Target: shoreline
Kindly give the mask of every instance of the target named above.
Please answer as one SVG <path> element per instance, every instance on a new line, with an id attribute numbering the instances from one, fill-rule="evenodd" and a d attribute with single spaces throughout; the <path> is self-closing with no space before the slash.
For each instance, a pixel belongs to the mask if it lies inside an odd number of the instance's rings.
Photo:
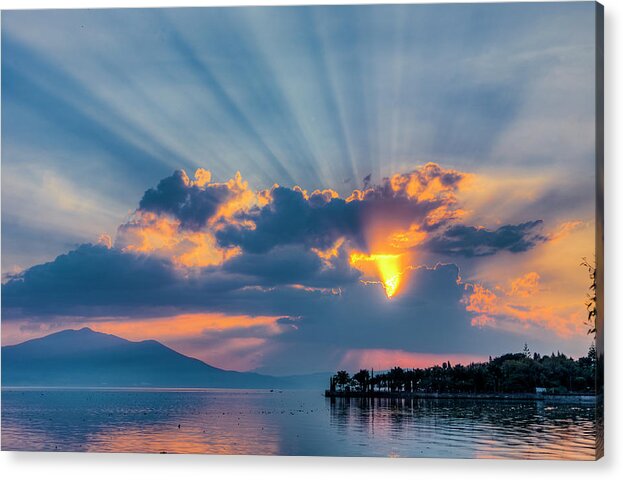
<path id="1" fill-rule="evenodd" d="M 604 395 L 574 393 L 566 394 L 547 394 L 525 393 L 448 393 L 426 392 L 342 392 L 325 390 L 324 397 L 333 399 L 337 398 L 382 399 L 404 399 L 408 400 L 417 399 L 440 399 L 463 400 L 486 400 L 509 401 L 542 401 L 548 403 L 568 403 L 593 404 L 597 405 L 598 399 Z"/>

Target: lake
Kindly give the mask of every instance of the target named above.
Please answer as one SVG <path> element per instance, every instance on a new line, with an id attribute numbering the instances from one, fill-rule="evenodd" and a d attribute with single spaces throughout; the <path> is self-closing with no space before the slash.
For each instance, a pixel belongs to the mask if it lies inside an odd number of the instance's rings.
<path id="1" fill-rule="evenodd" d="M 327 399 L 318 391 L 276 391 L 201 389 L 183 390 L 130 389 L 2 389 L 2 450 L 129 452 L 351 456 L 566 459 L 593 459 L 595 455 L 595 407 L 590 405 L 552 405 L 537 401 L 445 400 Z"/>

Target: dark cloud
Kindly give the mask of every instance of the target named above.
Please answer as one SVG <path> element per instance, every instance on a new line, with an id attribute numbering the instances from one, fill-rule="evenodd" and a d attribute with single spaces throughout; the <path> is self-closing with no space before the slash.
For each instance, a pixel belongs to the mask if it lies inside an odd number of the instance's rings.
<path id="1" fill-rule="evenodd" d="M 87 316 L 147 314 L 164 315 L 172 309 L 179 311 L 224 311 L 240 314 L 277 314 L 282 310 L 288 315 L 296 313 L 295 304 L 304 296 L 305 288 L 333 289 L 358 281 L 360 272 L 350 267 L 345 252 L 341 250 L 337 257 L 324 262 L 315 254 L 300 247 L 279 247 L 267 255 L 245 254 L 235 257 L 218 268 L 207 268 L 188 276 L 164 258 L 131 253 L 99 245 L 84 244 L 50 262 L 33 267 L 12 278 L 2 285 L 2 305 L 4 318 L 48 315 L 82 315 Z M 276 287 L 282 287 L 279 299 L 273 299 L 267 292 Z M 170 310 L 159 311 L 162 307 Z"/>
<path id="2" fill-rule="evenodd" d="M 342 354 L 351 349 L 398 349 L 407 351 L 471 353 L 490 352 L 493 345 L 501 351 L 521 346 L 514 334 L 498 330 L 474 328 L 463 301 L 465 290 L 460 280 L 458 267 L 452 264 L 413 268 L 405 273 L 404 287 L 396 297 L 388 301 L 380 284 L 358 282 L 353 278 L 341 277 L 340 281 L 349 282 L 342 288 L 302 288 L 280 282 L 292 277 L 307 284 L 333 284 L 339 276 L 307 258 L 298 262 L 293 258 L 298 252 L 290 247 L 275 250 L 274 255 L 287 259 L 267 273 L 261 270 L 271 267 L 262 259 L 271 255 L 246 254 L 222 269 L 207 269 L 195 277 L 178 275 L 167 262 L 92 245 L 84 245 L 69 254 L 58 257 L 55 261 L 32 268 L 2 286 L 3 321 L 53 321 L 60 326 L 75 319 L 114 317 L 128 319 L 176 315 L 185 312 L 215 312 L 234 315 L 269 316 L 280 317 L 277 330 L 262 326 L 219 333 L 205 331 L 205 339 L 248 338 L 263 338 L 262 364 L 282 373 L 301 371 L 316 371 L 323 366 L 333 368 Z M 307 271 L 297 276 L 291 271 L 296 268 Z"/>
<path id="3" fill-rule="evenodd" d="M 277 187 L 272 190 L 270 203 L 262 208 L 254 208 L 247 212 L 242 212 L 237 216 L 238 220 L 251 221 L 253 226 L 230 224 L 217 232 L 216 237 L 221 245 L 227 247 L 238 246 L 251 253 L 264 253 L 279 245 L 291 245 L 296 244 L 324 249 L 328 248 L 344 235 L 358 245 L 366 244 L 362 235 L 361 202 L 348 202 L 340 198 L 331 198 L 321 193 L 313 194 L 307 198 L 301 190 L 282 187 Z"/>
<path id="4" fill-rule="evenodd" d="M 474 354 L 520 347 L 520 341 L 511 333 L 490 329 L 479 329 L 471 326 L 471 316 L 465 309 L 462 300 L 465 290 L 459 278 L 459 271 L 455 264 L 420 267 L 408 272 L 405 290 L 391 300 L 386 298 L 380 285 L 358 283 L 336 295 L 327 295 L 318 300 L 311 297 L 299 303 L 299 315 L 280 322 L 287 327 L 280 335 L 271 338 L 271 347 L 264 359 L 265 364 L 271 366 L 271 371 L 281 373 L 293 368 L 303 371 L 311 371 L 325 366 L 330 368 L 336 364 L 334 354 L 352 349 L 394 349 L 424 353 L 457 352 Z"/>
<path id="5" fill-rule="evenodd" d="M 99 245 L 84 244 L 66 254 L 58 256 L 54 261 L 32 267 L 2 285 L 2 309 L 22 308 L 27 311 L 50 312 L 66 311 L 71 306 L 78 308 L 83 305 L 91 305 L 105 302 L 116 305 L 129 303 L 133 298 L 140 297 L 143 302 L 174 281 L 172 270 L 162 260 L 151 257 L 138 257 Z"/>
<path id="6" fill-rule="evenodd" d="M 274 255 L 244 255 L 224 268 L 228 273 L 213 269 L 193 278 L 178 275 L 167 262 L 149 257 L 139 256 L 100 246 L 83 245 L 68 254 L 59 256 L 55 261 L 34 267 L 3 285 L 3 311 L 7 318 L 27 318 L 31 315 L 122 316 L 165 314 L 172 308 L 178 313 L 185 311 L 220 312 L 234 314 L 282 316 L 288 318 L 278 323 L 285 328 L 282 340 L 331 344 L 354 347 L 404 348 L 408 345 L 416 345 L 420 348 L 440 348 L 449 332 L 469 330 L 469 320 L 461 302 L 463 290 L 458 280 L 458 268 L 454 265 L 439 265 L 433 268 L 419 267 L 408 272 L 405 289 L 395 300 L 388 301 L 380 284 L 361 284 L 353 277 L 342 277 L 341 281 L 349 281 L 348 288 L 341 289 L 303 288 L 290 286 L 294 279 L 304 284 L 311 283 L 333 285 L 338 276 L 307 258 L 297 261 L 300 252 L 291 247 L 275 250 Z M 278 257 L 285 259 L 272 268 L 268 263 Z M 384 335 L 377 335 L 380 327 Z M 293 269 L 299 269 L 298 278 Z"/>
<path id="7" fill-rule="evenodd" d="M 227 290 L 244 286 L 240 280 L 234 276 L 212 271 L 200 276 L 189 278 L 180 275 L 169 261 L 153 256 L 137 255 L 99 245 L 84 244 L 66 254 L 58 256 L 54 261 L 32 267 L 2 285 L 2 306 L 4 318 L 38 315 L 83 315 L 90 316 L 131 314 L 139 310 L 178 305 L 182 308 L 206 303 L 206 299 Z M 193 295 L 200 295 L 202 300 L 193 300 Z"/>
<path id="8" fill-rule="evenodd" d="M 427 247 L 432 251 L 440 254 L 472 257 L 492 255 L 501 251 L 509 251 L 515 253 L 524 252 L 547 240 L 547 236 L 541 234 L 542 220 L 537 220 L 514 225 L 505 225 L 495 230 L 490 230 L 478 227 L 462 225 L 453 225 L 438 236 L 434 237 L 427 242 Z"/>
<path id="9" fill-rule="evenodd" d="M 231 188 L 226 184 L 211 184 L 199 186 L 190 180 L 184 171 L 176 171 L 170 176 L 160 181 L 156 188 L 151 188 L 145 192 L 139 204 L 140 210 L 153 212 L 159 214 L 169 214 L 180 220 L 182 227 L 194 230 L 202 228 L 205 224 L 216 212 L 219 206 L 233 196 Z"/>
<path id="10" fill-rule="evenodd" d="M 435 230 L 453 218 L 454 192 L 465 175 L 460 172 L 444 169 L 434 164 L 428 164 L 409 173 L 384 179 L 380 185 L 373 186 L 363 191 L 356 190 L 348 199 L 339 198 L 334 191 L 317 191 L 308 196 L 300 188 L 289 188 L 278 186 L 272 189 L 269 204 L 238 213 L 237 222 L 224 225 L 216 234 L 219 244 L 224 247 L 238 246 L 250 253 L 264 253 L 279 245 L 298 244 L 325 250 L 340 238 L 346 238 L 357 248 L 367 251 L 366 230 L 370 225 L 379 224 L 407 229 L 413 223 L 421 224 L 424 230 Z M 447 207 L 443 215 L 430 217 L 440 207 Z"/>
<path id="11" fill-rule="evenodd" d="M 247 281 L 251 284 L 267 286 L 293 284 L 319 288 L 337 288 L 358 280 L 360 276 L 360 272 L 350 266 L 347 255 L 344 249 L 340 249 L 337 256 L 326 261 L 322 260 L 313 252 L 299 246 L 280 246 L 264 254 L 247 253 L 233 258 L 223 265 L 223 271 L 250 276 Z"/>

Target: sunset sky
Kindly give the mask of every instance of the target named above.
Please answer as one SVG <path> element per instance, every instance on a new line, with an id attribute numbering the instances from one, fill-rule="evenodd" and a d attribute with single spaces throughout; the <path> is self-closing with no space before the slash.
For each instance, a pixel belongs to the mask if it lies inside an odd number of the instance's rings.
<path id="1" fill-rule="evenodd" d="M 528 347 L 543 354 L 559 350 L 577 357 L 585 354 L 590 342 L 584 323 L 589 278 L 580 261 L 594 256 L 595 206 L 595 23 L 593 2 L 572 3 L 268 8 L 2 12 L 2 345 L 12 344 L 59 330 L 86 326 L 133 340 L 152 338 L 221 368 L 283 374 L 349 369 L 423 366 L 447 361 L 465 363 Z"/>

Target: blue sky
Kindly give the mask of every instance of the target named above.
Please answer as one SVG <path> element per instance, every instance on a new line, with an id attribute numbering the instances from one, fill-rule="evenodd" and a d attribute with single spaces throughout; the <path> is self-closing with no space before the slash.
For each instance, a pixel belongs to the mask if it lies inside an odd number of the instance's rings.
<path id="1" fill-rule="evenodd" d="M 511 249 L 483 258 L 457 258 L 424 248 L 413 265 L 434 269 L 437 262 L 458 264 L 461 278 L 494 288 L 535 271 L 560 305 L 563 294 L 583 295 L 584 273 L 577 268 L 578 258 L 593 255 L 591 232 L 594 208 L 594 3 L 570 3 L 201 9 L 12 11 L 2 13 L 2 274 L 15 274 L 108 234 L 116 242 L 118 226 L 130 223 L 144 193 L 181 168 L 191 176 L 198 167 L 210 170 L 212 181 L 225 182 L 240 171 L 250 190 L 270 189 L 275 184 L 308 190 L 331 189 L 345 199 L 369 177 L 372 185 L 381 185 L 385 177 L 409 172 L 429 162 L 475 176 L 475 186 L 457 197 L 467 215 L 463 223 L 496 232 L 500 227 L 542 220 L 544 238 L 566 238 L 564 267 L 537 270 L 547 254 L 545 245 L 517 255 Z M 574 336 L 542 342 L 581 352 L 586 347 L 586 336 Z M 409 348 L 388 342 L 387 348 Z M 298 317 L 288 309 L 284 316 Z M 55 317 L 55 325 L 67 324 Z"/>

